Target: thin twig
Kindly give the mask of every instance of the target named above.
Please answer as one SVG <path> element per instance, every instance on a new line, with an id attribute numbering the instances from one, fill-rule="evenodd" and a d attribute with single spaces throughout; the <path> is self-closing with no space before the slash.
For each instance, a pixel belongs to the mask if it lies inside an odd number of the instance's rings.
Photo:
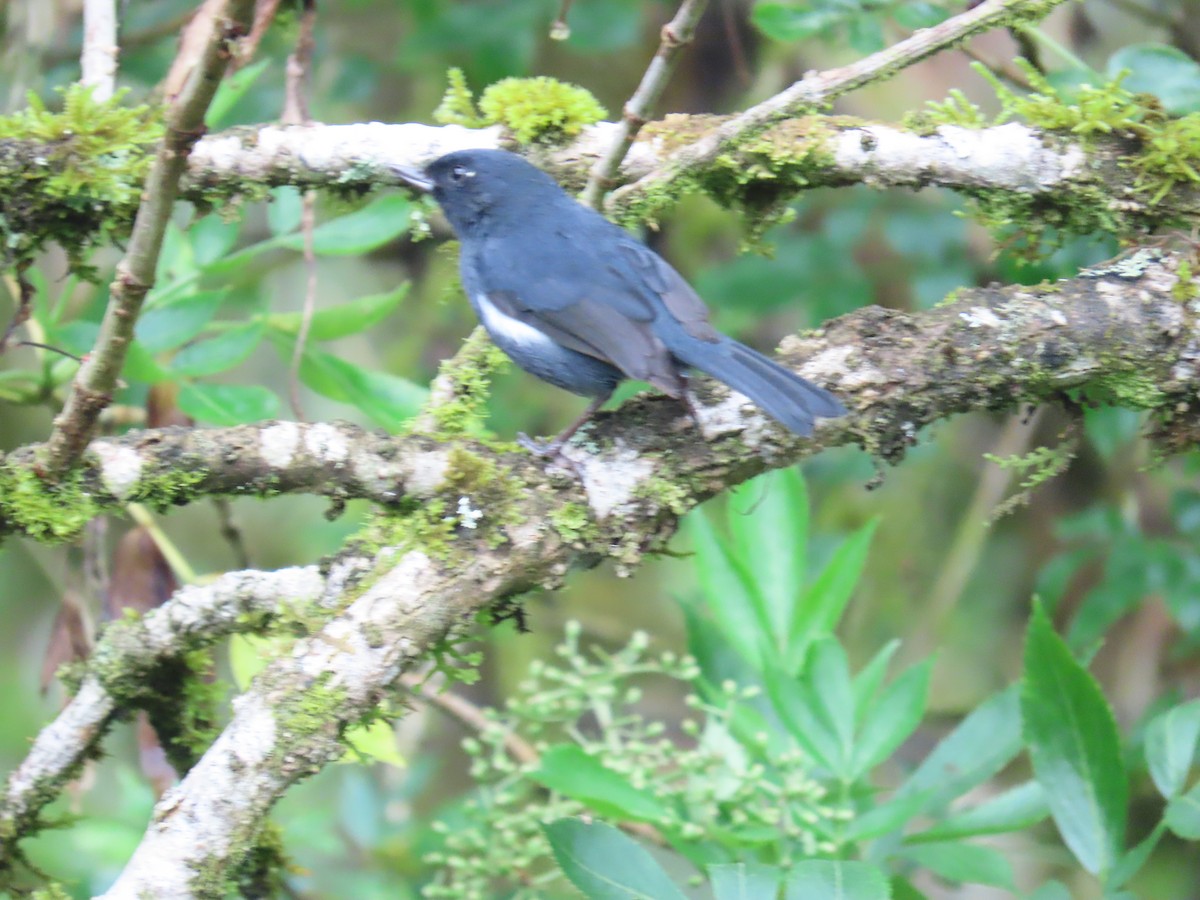
<path id="1" fill-rule="evenodd" d="M 570 27 L 567 20 L 573 0 L 561 0 L 559 12 L 550 29 L 550 37 L 555 40 L 565 40 L 570 37 Z"/>
<path id="2" fill-rule="evenodd" d="M 259 0 L 256 7 L 251 28 L 246 38 L 240 42 L 235 67 L 239 68 L 248 64 L 255 54 L 262 39 L 265 35 L 277 12 L 280 5 L 280 0 Z"/>
<path id="3" fill-rule="evenodd" d="M 220 497 L 213 497 L 213 504 L 218 520 L 220 534 L 229 546 L 234 556 L 234 569 L 247 569 L 251 567 L 250 558 L 243 531 L 235 519 L 231 503 L 228 498 Z"/>
<path id="4" fill-rule="evenodd" d="M 964 44 L 957 49 L 970 59 L 982 65 L 989 71 L 1010 84 L 1025 91 L 1032 91 L 1033 87 L 1021 71 L 1009 63 L 990 60 L 969 46 Z"/>
<path id="5" fill-rule="evenodd" d="M 117 43 L 117 19 L 116 0 L 85 0 L 83 8 L 83 38 L 81 56 L 81 84 L 92 87 L 92 98 L 98 101 L 110 99 L 114 95 L 119 47 Z"/>
<path id="6" fill-rule="evenodd" d="M 625 104 L 617 132 L 607 153 L 595 163 L 580 198 L 582 202 L 597 209 L 606 189 L 610 186 L 636 136 L 652 112 L 667 82 L 680 48 L 692 41 L 696 27 L 705 9 L 707 0 L 683 0 L 674 18 L 662 28 L 660 45 L 630 100 Z"/>
<path id="7" fill-rule="evenodd" d="M 451 716 L 475 731 L 482 733 L 494 724 L 479 707 L 459 695 L 439 690 L 425 679 L 423 675 L 415 673 L 405 673 L 400 680 L 405 686 L 417 693 L 427 702 L 438 707 Z M 512 730 L 507 730 L 503 737 L 505 749 L 519 763 L 533 767 L 540 761 L 540 755 L 536 748 Z M 618 823 L 621 829 L 649 840 L 659 845 L 666 845 L 667 841 L 659 830 L 648 823 L 625 821 Z"/>
<path id="8" fill-rule="evenodd" d="M 919 626 L 912 629 L 906 652 L 913 659 L 924 658 L 938 645 L 951 614 L 957 605 L 980 558 L 990 525 L 989 513 L 999 504 L 1013 479 L 1011 471 L 989 463 L 981 474 L 975 492 L 960 520 L 951 544 L 946 550 L 938 575 L 924 603 Z M 1002 457 L 1022 455 L 1027 451 L 1036 434 L 1043 410 L 1039 409 L 1028 422 L 1018 415 L 1010 416 L 998 438 L 993 452 Z"/>
<path id="9" fill-rule="evenodd" d="M 29 320 L 32 310 L 32 304 L 35 294 L 34 285 L 24 276 L 32 262 L 26 261 L 17 265 L 12 280 L 6 279 L 14 289 L 14 299 L 16 307 L 11 320 L 4 333 L 0 338 L 0 356 L 5 352 L 12 338 L 20 326 Z"/>
<path id="10" fill-rule="evenodd" d="M 479 732 L 484 732 L 493 724 L 479 707 L 462 697 L 438 688 L 430 684 L 423 674 L 415 673 L 407 673 L 401 677 L 401 682 L 410 690 L 418 694 L 427 702 L 438 707 L 473 730 Z M 523 764 L 532 765 L 536 764 L 540 757 L 536 749 L 512 730 L 505 732 L 504 739 L 505 748 L 514 759 Z"/>
<path id="11" fill-rule="evenodd" d="M 987 0 L 977 7 L 930 28 L 919 31 L 897 44 L 843 67 L 809 75 L 778 94 L 740 114 L 674 155 L 668 164 L 611 194 L 605 204 L 611 212 L 630 206 L 637 199 L 708 164 L 732 144 L 783 119 L 826 107 L 835 99 L 871 83 L 881 81 L 947 47 L 999 25 L 1010 24 L 1015 15 L 1044 13 L 1066 0 Z"/>
<path id="12" fill-rule="evenodd" d="M 300 370 L 315 309 L 318 280 L 314 241 L 316 194 L 315 189 L 310 189 L 303 195 L 301 226 L 303 241 L 303 255 L 306 273 L 306 285 L 300 323 L 289 368 L 289 400 L 296 420 L 305 421 L 300 395 Z M 286 71 L 285 105 L 281 118 L 284 124 L 310 124 L 310 117 L 306 90 L 314 45 L 314 32 L 316 13 L 316 0 L 306 0 L 297 38 L 293 51 L 288 58 Z"/>
<path id="13" fill-rule="evenodd" d="M 127 353 L 144 298 L 152 285 L 165 231 L 192 146 L 203 133 L 205 114 L 229 61 L 232 41 L 245 31 L 253 0 L 229 0 L 214 18 L 204 52 L 177 98 L 168 107 L 166 132 L 152 164 L 124 258 L 120 261 L 95 347 L 75 377 L 62 412 L 56 418 L 41 461 L 49 474 L 59 475 L 74 465 L 92 437 L 100 412 L 109 404 Z"/>

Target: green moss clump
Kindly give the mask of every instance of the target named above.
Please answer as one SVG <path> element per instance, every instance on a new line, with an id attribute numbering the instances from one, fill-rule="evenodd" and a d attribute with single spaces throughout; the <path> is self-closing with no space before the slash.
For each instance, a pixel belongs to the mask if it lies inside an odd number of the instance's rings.
<path id="1" fill-rule="evenodd" d="M 465 75 L 460 68 L 454 67 L 447 72 L 448 86 L 441 102 L 433 113 L 434 120 L 440 124 L 456 124 L 468 127 L 481 127 L 485 124 L 474 102 L 474 96 L 466 81 Z"/>
<path id="2" fill-rule="evenodd" d="M 91 246 L 124 235 L 138 205 L 153 149 L 164 133 L 156 112 L 147 106 L 121 107 L 124 91 L 105 101 L 94 100 L 91 88 L 76 84 L 60 91 L 64 100 L 62 112 L 50 112 L 36 95 L 29 94 L 29 108 L 0 118 L 0 194 L 8 198 L 0 222 L 0 260 L 6 268 L 29 260 L 51 239 L 66 249 L 71 267 L 76 273 L 91 274 L 83 259 Z"/>
<path id="3" fill-rule="evenodd" d="M 988 118 L 978 106 L 970 101 L 963 92 L 957 89 L 951 89 L 945 101 L 928 101 L 923 110 L 906 113 L 902 121 L 905 128 L 914 133 L 924 135 L 933 134 L 940 125 L 952 125 L 970 128 L 983 128 L 989 124 Z"/>
<path id="4" fill-rule="evenodd" d="M 1193 113 L 1178 119 L 1163 118 L 1143 133 L 1143 151 L 1128 159 L 1128 165 L 1139 172 L 1135 187 L 1138 191 L 1149 195 L 1149 205 L 1157 205 L 1177 184 L 1189 182 L 1200 184 L 1200 113 Z"/>
<path id="5" fill-rule="evenodd" d="M 1185 303 L 1197 297 L 1200 293 L 1194 281 L 1194 274 L 1191 263 L 1186 258 L 1179 262 L 1176 272 L 1177 280 L 1171 289 L 1172 297 L 1180 303 Z"/>
<path id="6" fill-rule="evenodd" d="M 439 370 L 438 380 L 452 385 L 452 399 L 431 407 L 430 414 L 434 421 L 436 435 L 440 438 L 453 437 L 478 432 L 486 418 L 486 405 L 493 375 L 506 370 L 510 363 L 508 357 L 490 340 L 481 328 L 465 342 L 459 353 L 443 362 Z"/>
<path id="7" fill-rule="evenodd" d="M 288 747 L 322 731 L 332 723 L 339 723 L 346 700 L 346 688 L 329 686 L 329 672 L 324 675 L 300 694 L 289 700 L 277 711 L 276 718 L 278 730 L 283 739 L 276 744 L 279 753 L 288 753 Z"/>
<path id="8" fill-rule="evenodd" d="M 551 511 L 548 517 L 551 526 L 561 538 L 569 544 L 594 540 L 600 531 L 592 520 L 587 507 L 581 503 L 566 502 Z"/>
<path id="9" fill-rule="evenodd" d="M 28 536 L 49 543 L 65 542 L 74 538 L 99 511 L 98 504 L 82 489 L 82 476 L 77 470 L 54 484 L 43 480 L 31 468 L 2 465 L 0 469 L 0 513 Z"/>
<path id="10" fill-rule="evenodd" d="M 434 113 L 435 121 L 444 124 L 458 124 L 474 128 L 498 123 L 506 127 L 519 144 L 560 142 L 578 135 L 582 128 L 605 118 L 607 111 L 587 89 L 546 77 L 524 78 L 505 78 L 485 89 L 476 108 L 473 95 L 461 70 L 456 68 L 448 72 L 449 85 L 441 103 Z"/>
<path id="11" fill-rule="evenodd" d="M 1145 119 L 1149 108 L 1143 96 L 1133 94 L 1121 86 L 1125 73 L 1098 87 L 1086 84 L 1078 86 L 1069 97 L 1054 87 L 1040 71 L 1023 58 L 1015 61 L 1033 90 L 1025 94 L 1017 94 L 1004 85 L 990 70 L 976 62 L 971 67 L 991 84 L 1003 109 L 994 124 L 1000 124 L 1016 116 L 1041 130 L 1064 131 L 1083 136 L 1098 134 L 1134 132 Z"/>

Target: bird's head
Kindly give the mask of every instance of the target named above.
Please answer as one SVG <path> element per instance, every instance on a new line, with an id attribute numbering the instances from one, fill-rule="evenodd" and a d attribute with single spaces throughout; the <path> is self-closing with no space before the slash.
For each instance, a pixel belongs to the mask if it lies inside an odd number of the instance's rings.
<path id="1" fill-rule="evenodd" d="M 443 155 L 419 170 L 396 166 L 391 169 L 404 183 L 416 189 L 431 193 L 460 237 L 482 233 L 508 223 L 530 222 L 541 207 L 560 199 L 573 203 L 552 178 L 516 154 L 500 150 L 465 150 Z"/>

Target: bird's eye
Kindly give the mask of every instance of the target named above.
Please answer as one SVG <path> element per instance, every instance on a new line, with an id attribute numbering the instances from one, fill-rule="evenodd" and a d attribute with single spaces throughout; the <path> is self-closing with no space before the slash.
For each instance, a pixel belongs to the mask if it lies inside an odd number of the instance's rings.
<path id="1" fill-rule="evenodd" d="M 457 183 L 461 182 L 466 178 L 473 176 L 476 173 L 462 165 L 456 165 L 451 169 L 450 174 L 451 180 Z"/>

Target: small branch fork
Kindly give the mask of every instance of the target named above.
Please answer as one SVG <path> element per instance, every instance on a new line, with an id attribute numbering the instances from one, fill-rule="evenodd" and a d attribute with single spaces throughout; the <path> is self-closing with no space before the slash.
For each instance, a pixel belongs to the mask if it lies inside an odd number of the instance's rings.
<path id="1" fill-rule="evenodd" d="M 845 66 L 810 75 L 778 94 L 740 114 L 704 137 L 675 154 L 669 162 L 632 184 L 619 189 L 609 196 L 606 206 L 610 213 L 624 208 L 638 197 L 701 168 L 741 139 L 783 119 L 820 110 L 837 98 L 871 83 L 883 80 L 945 48 L 1011 20 L 1014 15 L 1044 13 L 1065 0 L 986 0 L 978 6 L 930 28 L 921 30 L 892 46 Z"/>
<path id="2" fill-rule="evenodd" d="M 587 205 L 598 209 L 604 193 L 612 186 L 614 178 L 637 135 L 652 113 L 667 83 L 679 50 L 692 41 L 698 23 L 707 5 L 707 0 L 684 0 L 673 19 L 662 27 L 660 45 L 630 100 L 625 104 L 616 134 L 608 151 L 594 165 L 579 200 Z"/>

